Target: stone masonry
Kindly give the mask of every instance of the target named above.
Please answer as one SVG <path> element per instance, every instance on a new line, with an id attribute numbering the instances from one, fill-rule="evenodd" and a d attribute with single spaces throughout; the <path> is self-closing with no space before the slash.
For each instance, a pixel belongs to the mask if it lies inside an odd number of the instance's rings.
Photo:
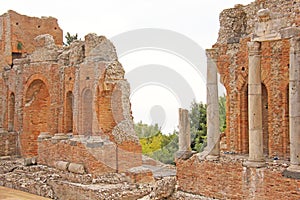
<path id="1" fill-rule="evenodd" d="M 142 164 L 141 146 L 134 130 L 129 98 L 130 90 L 129 84 L 124 78 L 124 70 L 118 60 L 115 48 L 111 42 L 103 36 L 98 36 L 94 34 L 85 35 L 84 41 L 75 41 L 69 46 L 63 47 L 62 42 L 63 34 L 55 18 L 49 17 L 38 18 L 21 15 L 13 11 L 9 11 L 0 17 L 0 54 L 1 58 L 0 79 L 0 126 L 1 130 L 0 137 L 1 145 L 0 156 L 19 155 L 26 158 L 38 157 L 38 163 L 55 167 L 60 162 L 82 165 L 87 173 L 122 172 Z"/>

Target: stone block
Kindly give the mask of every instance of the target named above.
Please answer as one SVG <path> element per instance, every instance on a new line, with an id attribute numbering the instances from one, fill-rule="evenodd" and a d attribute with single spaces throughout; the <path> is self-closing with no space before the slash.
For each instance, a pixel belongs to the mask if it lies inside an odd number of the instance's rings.
<path id="1" fill-rule="evenodd" d="M 149 169 L 141 166 L 139 167 L 135 167 L 130 169 L 125 172 L 126 176 L 128 176 L 130 178 L 131 182 L 136 183 L 149 183 L 154 182 L 154 179 L 152 171 Z"/>
<path id="2" fill-rule="evenodd" d="M 65 171 L 68 171 L 68 168 L 70 163 L 69 162 L 61 161 L 57 161 L 55 165 L 57 169 Z"/>
<path id="3" fill-rule="evenodd" d="M 83 174 L 85 173 L 85 169 L 83 164 L 71 163 L 70 163 L 68 167 L 68 171 L 78 174 Z"/>
<path id="4" fill-rule="evenodd" d="M 37 157 L 32 157 L 30 158 L 24 158 L 23 162 L 24 160 L 23 165 L 25 166 L 29 166 L 38 164 L 37 163 Z"/>
<path id="5" fill-rule="evenodd" d="M 39 136 L 38 137 L 38 141 L 40 141 L 51 138 L 53 136 L 48 132 L 41 132 Z"/>

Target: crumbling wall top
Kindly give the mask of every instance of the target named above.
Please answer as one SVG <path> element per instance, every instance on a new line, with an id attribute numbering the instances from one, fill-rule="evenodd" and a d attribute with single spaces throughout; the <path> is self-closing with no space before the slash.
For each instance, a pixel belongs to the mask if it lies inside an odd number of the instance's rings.
<path id="1" fill-rule="evenodd" d="M 295 1 L 273 0 L 268 1 L 262 0 L 257 0 L 249 4 L 244 6 L 239 4 L 232 8 L 224 10 L 220 15 L 220 26 L 219 35 L 218 39 L 217 44 L 226 44 L 239 43 L 241 38 L 250 38 L 256 41 L 276 40 L 280 39 L 293 37 L 299 33 L 297 30 L 300 24 L 300 8 L 300 1 Z M 293 30 L 291 31 L 291 27 Z"/>

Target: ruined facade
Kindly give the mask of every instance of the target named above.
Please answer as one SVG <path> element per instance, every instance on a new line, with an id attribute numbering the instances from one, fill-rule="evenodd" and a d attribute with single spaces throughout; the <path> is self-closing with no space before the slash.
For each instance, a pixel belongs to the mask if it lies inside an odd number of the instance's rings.
<path id="1" fill-rule="evenodd" d="M 215 77 L 217 68 L 222 82 L 226 89 L 226 122 L 227 126 L 224 137 L 220 138 L 219 132 L 213 128 L 208 133 L 208 147 L 206 151 L 199 155 L 195 155 L 187 161 L 177 160 L 177 172 L 179 188 L 184 191 L 221 199 L 299 199 L 299 177 L 300 167 L 299 157 L 300 153 L 299 122 L 300 111 L 299 102 L 299 79 L 300 61 L 299 57 L 300 47 L 299 37 L 300 33 L 300 1 L 264 0 L 257 0 L 247 6 L 237 5 L 233 8 L 224 10 L 220 15 L 220 27 L 218 40 L 212 48 L 207 50 L 208 64 L 207 88 L 208 92 L 208 108 L 211 107 L 208 116 L 208 127 L 216 125 L 217 104 L 215 102 L 217 95 Z M 221 149 L 219 145 L 220 139 L 222 144 Z M 187 171 L 188 166 L 191 170 Z M 213 155 L 214 159 L 210 159 Z"/>
<path id="2" fill-rule="evenodd" d="M 118 61 L 117 55 L 113 45 L 106 37 L 88 34 L 83 41 L 76 41 L 66 48 L 62 46 L 62 31 L 59 27 L 55 18 L 36 18 L 20 15 L 13 11 L 9 11 L 0 17 L 0 47 L 1 63 L 0 74 L 0 107 L 1 147 L 0 156 L 17 155 L 28 158 L 37 157 L 39 163 L 54 166 L 63 162 L 77 164 L 82 165 L 88 173 L 100 174 L 106 172 L 124 171 L 129 168 L 141 165 L 141 147 L 133 128 L 133 123 L 129 99 L 130 89 L 129 84 L 124 78 L 124 71 L 122 66 Z"/>

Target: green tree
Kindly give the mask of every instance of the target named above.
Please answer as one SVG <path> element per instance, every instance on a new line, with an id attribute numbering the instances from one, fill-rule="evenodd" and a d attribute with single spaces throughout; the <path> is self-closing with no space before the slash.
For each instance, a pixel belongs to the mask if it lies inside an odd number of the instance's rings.
<path id="1" fill-rule="evenodd" d="M 68 31 L 66 35 L 65 34 L 66 43 L 64 43 L 65 46 L 69 46 L 73 41 L 78 40 L 78 34 L 76 33 L 75 35 L 71 35 Z"/>
<path id="2" fill-rule="evenodd" d="M 175 131 L 171 134 L 166 135 L 161 132 L 160 128 L 157 124 L 153 125 L 150 125 L 144 124 L 141 122 L 137 122 L 134 127 L 137 134 L 140 140 L 140 142 L 142 146 L 142 152 L 143 154 L 167 164 L 174 164 L 174 157 L 175 153 L 178 149 L 178 133 Z"/>
<path id="3" fill-rule="evenodd" d="M 197 104 L 194 100 L 191 104 L 191 108 L 189 112 L 190 119 L 191 133 L 192 142 L 191 145 L 192 150 L 194 150 L 198 152 L 202 151 L 205 146 L 206 146 L 207 138 L 207 105 L 201 102 Z M 224 95 L 219 97 L 219 102 L 220 128 L 220 132 L 224 132 L 224 131 L 226 127 L 226 96 Z"/>
<path id="4" fill-rule="evenodd" d="M 204 147 L 205 146 L 207 137 L 206 138 L 207 133 L 206 116 L 206 108 L 207 108 L 206 104 L 202 103 L 203 102 L 197 103 L 194 100 L 191 104 L 191 108 L 189 112 L 190 119 L 191 135 L 192 140 L 191 145 L 192 150 L 197 151 L 197 152 L 201 151 Z"/>

